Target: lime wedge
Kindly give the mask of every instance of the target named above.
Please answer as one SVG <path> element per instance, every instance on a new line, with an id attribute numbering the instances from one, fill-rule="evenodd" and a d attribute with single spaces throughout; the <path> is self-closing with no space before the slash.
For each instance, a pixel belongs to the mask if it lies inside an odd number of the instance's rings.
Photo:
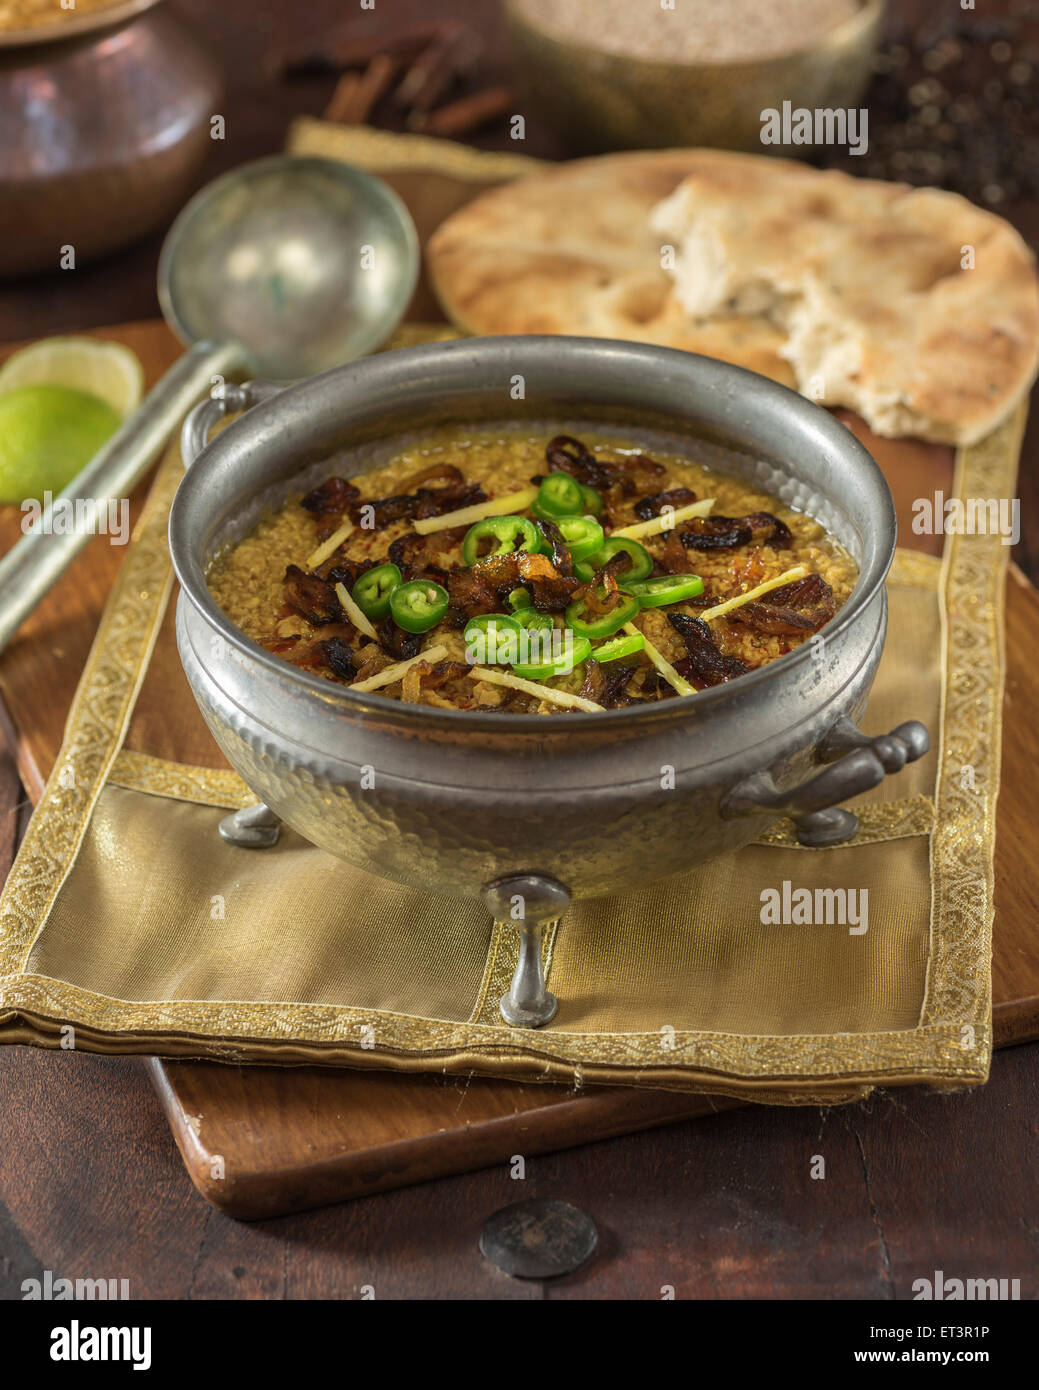
<path id="1" fill-rule="evenodd" d="M 19 504 L 27 499 L 41 499 L 46 489 L 56 494 L 63 490 L 121 424 L 120 416 L 109 403 L 81 390 L 55 385 L 30 385 L 0 394 L 0 502 Z"/>
<path id="2" fill-rule="evenodd" d="M 122 344 L 85 337 L 53 337 L 44 339 L 14 353 L 0 368 L 0 395 L 24 386 L 49 385 L 71 387 L 99 398 L 115 410 L 122 420 L 139 405 L 143 388 L 143 371 L 137 356 Z"/>

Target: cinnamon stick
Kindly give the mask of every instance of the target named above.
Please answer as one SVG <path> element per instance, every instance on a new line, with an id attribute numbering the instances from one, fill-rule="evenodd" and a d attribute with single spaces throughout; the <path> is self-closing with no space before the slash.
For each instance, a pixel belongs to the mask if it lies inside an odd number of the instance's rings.
<path id="1" fill-rule="evenodd" d="M 382 52 L 372 58 L 363 74 L 348 72 L 342 76 L 324 113 L 324 119 L 343 124 L 361 124 L 365 122 L 373 108 L 388 88 L 399 67 L 398 59 Z"/>
<path id="2" fill-rule="evenodd" d="M 473 60 L 479 45 L 474 36 L 458 24 L 444 28 L 444 32 L 422 50 L 408 69 L 395 94 L 395 101 L 398 106 L 415 111 L 424 112 L 434 107 L 446 94 L 462 68 Z"/>
<path id="3" fill-rule="evenodd" d="M 427 113 L 418 113 L 408 122 L 411 128 L 429 134 L 447 137 L 468 134 L 504 114 L 514 104 L 514 94 L 511 88 L 498 86 L 485 89 L 439 107 Z"/>
<path id="4" fill-rule="evenodd" d="M 396 35 L 389 35 L 384 32 L 348 34 L 321 47 L 309 47 L 276 59 L 273 66 L 277 75 L 288 77 L 318 75 L 364 67 L 376 57 L 386 55 L 394 57 L 401 63 L 410 63 L 432 43 L 442 36 L 448 26 L 441 22 Z"/>

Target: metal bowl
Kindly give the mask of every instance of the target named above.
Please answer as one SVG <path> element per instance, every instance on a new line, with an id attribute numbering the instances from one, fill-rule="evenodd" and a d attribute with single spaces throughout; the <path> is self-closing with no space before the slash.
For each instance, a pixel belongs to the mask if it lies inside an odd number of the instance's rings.
<path id="1" fill-rule="evenodd" d="M 244 388 L 198 407 L 185 426 L 184 453 L 191 465 L 171 508 L 170 549 L 181 586 L 176 625 L 180 655 L 195 698 L 220 748 L 266 808 L 233 819 L 226 834 L 241 844 L 268 842 L 280 817 L 313 843 L 378 875 L 456 895 L 483 894 L 494 912 L 506 914 L 518 882 L 530 929 L 559 913 L 570 894 L 597 895 L 629 889 L 742 846 L 783 815 L 793 816 L 805 844 L 835 843 L 855 832 L 855 817 L 835 804 L 874 785 L 927 748 L 927 733 L 916 723 L 870 740 L 852 722 L 862 713 L 880 658 L 886 623 L 884 580 L 895 550 L 893 499 L 875 462 L 842 424 L 806 399 L 751 372 L 692 354 L 609 340 L 548 336 L 463 340 L 383 354 L 287 388 Z M 332 471 L 355 473 L 383 464 L 407 435 L 447 421 L 526 428 L 538 420 L 573 431 L 594 426 L 690 450 L 819 519 L 851 552 L 861 572 L 850 599 L 817 640 L 726 686 L 641 708 L 554 717 L 431 709 L 351 691 L 295 668 L 244 637 L 217 607 L 206 585 L 205 570 L 213 554 L 251 530 L 265 510 Z M 260 401 L 206 445 L 217 414 Z M 510 382 L 524 381 L 524 400 L 511 400 Z"/>
<path id="2" fill-rule="evenodd" d="M 515 67 L 531 109 L 560 132 L 574 149 L 591 152 L 620 149 L 700 145 L 761 152 L 761 111 L 781 107 L 785 98 L 806 109 L 856 106 L 868 85 L 883 23 L 886 0 L 862 0 L 860 9 L 850 18 L 823 33 L 812 47 L 770 57 L 736 62 L 671 61 L 609 51 L 532 20 L 515 0 L 505 0 L 505 13 Z M 805 147 L 795 146 L 782 152 L 796 158 Z"/>

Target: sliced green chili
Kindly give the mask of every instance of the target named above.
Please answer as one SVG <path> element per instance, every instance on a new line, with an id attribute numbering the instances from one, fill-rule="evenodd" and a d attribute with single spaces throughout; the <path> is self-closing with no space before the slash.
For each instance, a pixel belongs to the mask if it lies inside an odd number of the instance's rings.
<path id="1" fill-rule="evenodd" d="M 584 516 L 560 517 L 556 522 L 573 561 L 583 561 L 595 554 L 603 545 L 603 527 L 593 518 Z"/>
<path id="2" fill-rule="evenodd" d="M 590 486 L 581 484 L 582 500 L 582 512 L 597 516 L 601 514 L 604 504 L 601 496 L 596 489 Z"/>
<path id="3" fill-rule="evenodd" d="M 582 486 L 566 472 L 556 472 L 548 475 L 542 481 L 531 509 L 537 517 L 551 520 L 579 514 L 583 508 Z"/>
<path id="4" fill-rule="evenodd" d="M 476 523 L 469 529 L 463 541 L 462 552 L 464 564 L 470 566 L 491 555 L 500 555 L 520 550 L 537 551 L 541 537 L 533 522 L 517 514 L 486 518 Z M 485 553 L 481 553 L 481 543 L 485 539 L 496 543 Z"/>
<path id="5" fill-rule="evenodd" d="M 579 598 L 569 605 L 565 614 L 567 625 L 580 635 L 593 639 L 609 637 L 639 613 L 639 602 L 633 595 L 619 592 L 615 592 L 615 601 L 606 613 L 589 614 L 585 598 Z M 607 591 L 600 586 L 599 595 L 605 599 Z"/>
<path id="6" fill-rule="evenodd" d="M 515 613 L 515 619 L 521 627 L 530 630 L 551 630 L 554 626 L 553 620 L 549 614 L 537 611 L 532 607 L 519 610 Z"/>
<path id="7" fill-rule="evenodd" d="M 615 574 L 620 587 L 627 588 L 630 582 L 643 580 L 651 574 L 653 566 L 653 558 L 647 549 L 634 539 L 626 537 L 616 536 L 607 538 L 601 548 L 585 562 L 595 572 L 602 568 L 619 552 L 623 552 L 629 557 L 631 564 Z"/>
<path id="8" fill-rule="evenodd" d="M 395 563 L 384 563 L 362 574 L 353 586 L 352 597 L 366 617 L 376 620 L 386 617 L 390 610 L 392 592 L 402 584 L 401 571 Z"/>
<path id="9" fill-rule="evenodd" d="M 593 648 L 592 655 L 597 662 L 604 663 L 636 654 L 645 649 L 645 638 L 641 632 L 614 637 Z"/>
<path id="10" fill-rule="evenodd" d="M 418 579 L 401 585 L 392 592 L 390 599 L 390 613 L 395 623 L 404 630 L 413 633 L 424 633 L 436 625 L 446 614 L 449 604 L 448 591 L 434 581 Z"/>
<path id="11" fill-rule="evenodd" d="M 626 584 L 626 588 L 638 599 L 641 608 L 661 607 L 701 595 L 704 588 L 703 580 L 698 576 L 687 574 L 664 575 Z"/>
<path id="12" fill-rule="evenodd" d="M 510 592 L 508 596 L 508 602 L 510 607 L 514 612 L 531 607 L 532 601 L 531 597 L 528 591 L 522 587 L 518 587 Z"/>
<path id="13" fill-rule="evenodd" d="M 570 634 L 573 640 L 565 645 L 570 649 L 555 659 L 541 664 L 514 663 L 512 669 L 520 678 L 541 681 L 557 676 L 568 674 L 591 655 L 591 643 L 587 638 Z M 561 635 L 565 643 L 565 633 Z"/>
<path id="14" fill-rule="evenodd" d="M 477 665 L 502 663 L 511 664 L 520 652 L 520 642 L 522 627 L 514 616 L 503 614 L 482 614 L 471 618 L 466 625 L 464 632 L 468 660 L 472 652 L 470 664 Z"/>

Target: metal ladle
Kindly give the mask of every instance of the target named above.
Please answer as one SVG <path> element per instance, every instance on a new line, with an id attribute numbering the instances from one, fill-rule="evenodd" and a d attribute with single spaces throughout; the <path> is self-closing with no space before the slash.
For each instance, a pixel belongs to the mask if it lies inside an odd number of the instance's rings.
<path id="1" fill-rule="evenodd" d="M 189 350 L 150 391 L 137 409 L 0 562 L 0 650 L 93 534 L 92 526 L 52 532 L 48 520 L 58 503 L 87 505 L 127 496 L 168 441 L 184 413 L 227 375 L 257 375 L 282 380 L 307 376 L 357 358 L 379 346 L 399 323 L 413 292 L 419 271 L 418 239 L 411 218 L 396 194 L 380 181 L 350 166 L 320 158 L 280 156 L 247 164 L 205 186 L 182 210 L 165 238 L 158 266 L 158 297 L 165 320 Z"/>

